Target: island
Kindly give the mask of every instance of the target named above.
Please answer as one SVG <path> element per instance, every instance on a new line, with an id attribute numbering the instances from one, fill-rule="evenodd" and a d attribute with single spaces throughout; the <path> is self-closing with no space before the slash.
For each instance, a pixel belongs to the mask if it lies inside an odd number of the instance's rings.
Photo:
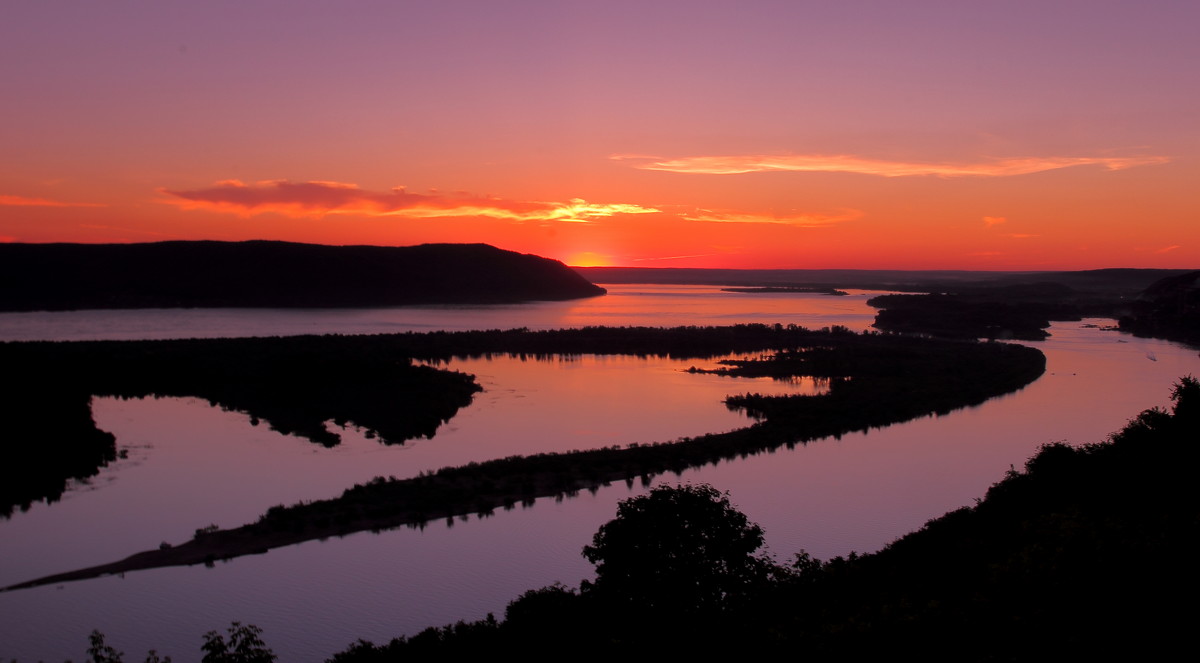
<path id="1" fill-rule="evenodd" d="M 540 356 L 589 353 L 661 355 L 700 359 L 745 352 L 746 357 L 695 370 L 788 379 L 805 375 L 822 380 L 829 388 L 819 395 L 767 396 L 749 393 L 726 399 L 726 406 L 748 412 L 758 423 L 732 431 L 657 443 L 512 457 L 448 468 L 405 479 L 379 479 L 347 489 L 340 497 L 269 509 L 257 522 L 226 530 L 200 529 L 192 540 L 140 553 L 112 563 L 31 580 L 5 590 L 173 565 L 210 563 L 304 541 L 401 526 L 421 527 L 430 521 L 508 509 L 548 496 L 567 496 L 617 481 L 649 483 L 655 476 L 926 416 L 943 414 L 1022 388 L 1045 372 L 1045 358 L 1038 350 L 1020 345 L 939 340 L 874 333 L 857 334 L 841 327 L 816 332 L 792 325 L 738 325 L 729 327 L 639 328 L 591 328 L 549 331 L 508 331 L 251 339 L 38 344 L 9 344 L 7 349 L 44 367 L 61 363 L 108 367 L 78 370 L 74 404 L 89 393 L 160 393 L 200 395 L 259 416 L 281 418 L 275 412 L 294 392 L 273 396 L 274 387 L 306 375 L 309 386 L 335 375 L 344 361 L 356 367 L 338 382 L 303 403 L 311 425 L 328 417 L 390 432 L 394 424 L 392 407 L 414 396 L 402 388 L 411 361 L 502 352 Z M 430 391 L 448 390 L 445 398 L 422 392 L 420 397 L 455 410 L 474 385 L 459 374 L 420 376 Z M 233 389 L 222 371 L 258 374 L 257 382 Z M 353 384 L 375 365 L 395 367 L 360 386 Z M 146 357 L 145 369 L 116 370 L 121 363 L 137 366 L 137 357 Z M 241 369 L 242 357 L 262 355 L 254 368 Z M 351 390 L 345 398 L 328 397 L 343 388 Z M 201 371 L 195 379 L 183 365 Z"/>
<path id="2" fill-rule="evenodd" d="M 820 294 L 832 296 L 848 296 L 847 292 L 830 287 L 790 285 L 777 285 L 775 286 L 741 287 L 731 287 L 721 288 L 725 292 L 759 294 L 774 294 L 778 293 L 789 294 Z"/>

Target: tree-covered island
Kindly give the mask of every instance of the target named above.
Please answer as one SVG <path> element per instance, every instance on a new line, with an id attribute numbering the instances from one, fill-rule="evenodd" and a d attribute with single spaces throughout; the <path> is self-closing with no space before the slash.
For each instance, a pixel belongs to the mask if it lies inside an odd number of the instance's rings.
<path id="1" fill-rule="evenodd" d="M 538 497 L 569 494 L 617 481 L 646 481 L 661 474 L 961 408 L 1022 387 L 1043 374 L 1046 358 L 1036 349 L 1007 344 L 946 341 L 835 329 L 815 332 L 795 326 L 743 325 L 699 328 L 592 328 L 538 332 L 524 330 L 394 335 L 0 345 L 0 352 L 25 362 L 10 384 L 54 374 L 73 376 L 70 390 L 40 392 L 78 408 L 91 395 L 195 395 L 279 426 L 281 421 L 316 442 L 326 442 L 323 421 L 348 422 L 378 431 L 384 441 L 398 441 L 407 431 L 403 404 L 411 399 L 421 433 L 466 403 L 478 386 L 467 376 L 412 364 L 414 360 L 506 353 L 547 356 L 555 354 L 640 354 L 702 359 L 741 353 L 763 354 L 705 370 L 788 379 L 804 375 L 828 381 L 828 392 L 819 395 L 767 396 L 749 394 L 728 398 L 727 406 L 745 410 L 759 421 L 742 429 L 667 442 L 513 457 L 445 469 L 408 479 L 380 479 L 348 489 L 338 498 L 271 508 L 256 522 L 228 530 L 198 531 L 194 540 L 137 554 L 117 562 L 22 583 L 10 589 L 162 566 L 207 563 L 313 539 L 408 525 L 530 503 Z M 329 390 L 351 389 L 345 397 L 330 397 Z M 47 377 L 41 385 L 63 387 Z M 431 414 L 431 402 L 445 407 Z"/>

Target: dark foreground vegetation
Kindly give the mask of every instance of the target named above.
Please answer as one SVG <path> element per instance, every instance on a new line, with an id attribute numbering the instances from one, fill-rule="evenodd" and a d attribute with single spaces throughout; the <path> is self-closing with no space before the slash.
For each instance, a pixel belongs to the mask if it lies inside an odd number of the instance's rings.
<path id="1" fill-rule="evenodd" d="M 410 247 L 330 246 L 269 241 L 227 242 L 203 241 L 174 241 L 157 243 L 92 245 L 0 243 L 0 311 L 205 307 L 353 307 L 443 303 L 482 303 L 572 299 L 600 295 L 606 292 L 556 260 L 498 249 L 484 244 L 430 244 Z"/>
<path id="2" fill-rule="evenodd" d="M 234 621 L 228 629 L 228 638 L 214 630 L 205 634 L 201 650 L 204 654 L 201 663 L 274 663 L 278 658 L 261 638 L 262 629 L 253 625 L 244 625 Z M 125 663 L 124 653 L 106 644 L 104 635 L 98 631 L 93 631 L 89 637 L 89 643 L 87 663 Z M 155 650 L 150 650 L 144 659 L 145 663 L 171 663 L 170 656 L 160 657 Z"/>
<path id="3" fill-rule="evenodd" d="M 761 421 L 744 429 L 663 443 L 512 457 L 441 470 L 409 479 L 381 479 L 348 489 L 339 498 L 272 508 L 256 522 L 231 530 L 198 531 L 193 541 L 136 554 L 120 561 L 22 583 L 10 589 L 172 565 L 207 563 L 309 540 L 406 525 L 423 527 L 426 522 L 531 503 L 538 497 L 569 495 L 616 481 L 650 481 L 654 476 L 740 457 L 979 404 L 989 398 L 1019 389 L 1043 374 L 1046 358 L 1037 350 L 1018 345 L 946 341 L 878 334 L 856 334 L 843 329 L 815 332 L 796 327 L 745 325 L 715 328 L 645 329 L 596 328 L 550 332 L 478 332 L 230 341 L 231 347 L 254 348 L 258 344 L 326 349 L 320 360 L 333 370 L 341 353 L 364 352 L 377 360 L 400 355 L 427 358 L 484 352 L 574 352 L 668 354 L 677 357 L 709 357 L 738 352 L 764 353 L 759 358 L 725 362 L 718 371 L 739 375 L 772 376 L 783 380 L 807 375 L 828 381 L 828 393 L 812 396 L 764 396 L 752 394 L 728 398 L 728 407 L 742 409 Z M 88 344 L 57 344 L 67 348 L 83 348 Z"/>
<path id="4" fill-rule="evenodd" d="M 434 660 L 463 657 L 546 659 L 570 652 L 585 658 L 667 655 L 708 657 L 714 652 L 737 651 L 741 656 L 781 655 L 800 660 L 866 660 L 909 659 L 955 661 L 1167 660 L 1192 650 L 1199 572 L 1192 550 L 1200 532 L 1200 506 L 1192 477 L 1200 454 L 1200 384 L 1186 377 L 1175 387 L 1173 411 L 1147 410 L 1106 442 L 1075 448 L 1060 443 L 1045 445 L 1020 471 L 1012 470 L 975 505 L 950 512 L 877 552 L 819 561 L 801 551 L 790 564 L 778 565 L 761 551 L 763 531 L 733 507 L 726 496 L 707 486 L 661 487 L 621 503 L 616 518 L 602 527 L 582 553 L 596 565 L 596 579 L 575 589 L 559 585 L 528 591 L 508 605 L 504 617 L 429 629 L 379 646 L 362 640 L 330 658 L 331 663 Z"/>

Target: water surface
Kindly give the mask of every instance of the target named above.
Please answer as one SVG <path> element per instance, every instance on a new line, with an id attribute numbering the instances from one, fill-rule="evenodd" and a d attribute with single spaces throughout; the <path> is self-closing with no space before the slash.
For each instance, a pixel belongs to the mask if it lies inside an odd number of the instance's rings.
<path id="1" fill-rule="evenodd" d="M 0 524 L 0 584 L 118 558 L 166 541 L 181 541 L 209 522 L 229 527 L 255 518 L 271 505 L 329 496 L 378 474 L 404 476 L 432 467 L 517 453 L 657 440 L 736 427 L 746 422 L 720 402 L 730 392 L 820 388 L 682 373 L 693 361 L 584 356 L 574 360 L 526 361 L 510 358 L 451 362 L 451 367 L 475 373 L 486 390 L 430 439 L 390 448 L 350 431 L 334 450 L 251 425 L 245 415 L 217 410 L 196 399 L 97 400 L 97 423 L 114 433 L 128 456 L 54 505 L 39 505 Z M 600 525 L 612 517 L 618 500 L 645 490 L 620 484 L 562 501 L 550 499 L 485 518 L 313 542 L 206 567 L 164 569 L 0 594 L 0 660 L 81 659 L 89 630 L 99 628 L 134 660 L 153 647 L 181 662 L 199 660 L 200 634 L 235 620 L 257 624 L 282 661 L 319 661 L 360 637 L 381 641 L 428 626 L 497 613 L 519 592 L 558 581 L 574 585 L 592 570 L 578 552 Z M 1012 465 L 1019 466 L 1043 442 L 1097 442 L 1145 407 L 1167 405 L 1171 382 L 1200 368 L 1195 350 L 1163 341 L 1141 339 L 1076 323 L 1058 323 L 1040 347 L 1048 356 L 1048 374 L 1024 390 L 966 410 L 685 472 L 659 481 L 706 481 L 731 493 L 733 501 L 766 530 L 768 546 L 782 559 L 803 548 L 819 557 L 870 551 L 948 510 L 972 503 Z M 726 324 L 743 321 L 865 328 L 873 317 L 862 292 L 849 297 L 722 293 L 713 287 L 619 286 L 607 297 L 579 302 L 430 310 L 431 324 L 475 324 L 475 328 L 601 324 Z M 304 326 L 311 332 L 397 325 L 414 311 L 376 309 L 367 311 L 214 312 L 196 333 L 210 336 L 269 335 Z M 95 335 L 137 336 L 136 318 L 121 312 Z M 46 321 L 45 337 L 86 335 L 76 322 Z M 144 334 L 155 337 L 182 333 L 151 311 Z M 25 324 L 0 315 L 0 338 L 29 332 Z"/>
<path id="2" fill-rule="evenodd" d="M 874 311 L 864 303 L 878 292 L 851 290 L 843 297 L 808 294 L 755 293 L 727 293 L 714 286 L 607 284 L 609 295 L 569 301 L 515 304 L 400 307 L 353 309 L 154 309 L 0 313 L 0 340 L 111 340 L 299 335 L 304 334 L 371 334 L 442 330 L 454 331 L 509 328 L 550 329 L 599 325 L 639 326 L 723 325 L 754 322 L 793 324 L 817 329 L 837 324 L 861 331 L 873 323 Z"/>

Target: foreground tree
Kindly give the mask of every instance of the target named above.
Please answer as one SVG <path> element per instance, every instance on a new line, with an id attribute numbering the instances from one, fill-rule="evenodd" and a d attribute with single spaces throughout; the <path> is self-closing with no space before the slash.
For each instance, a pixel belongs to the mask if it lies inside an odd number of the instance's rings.
<path id="1" fill-rule="evenodd" d="M 763 543 L 763 531 L 730 503 L 728 493 L 721 493 L 708 484 L 655 487 L 649 494 L 624 500 L 619 504 L 616 518 L 601 527 L 582 554 L 596 565 L 596 582 L 583 584 L 583 592 L 606 602 L 619 603 L 639 613 L 687 614 L 719 612 L 739 604 L 768 579 L 774 566 L 759 550 Z"/>
<path id="2" fill-rule="evenodd" d="M 227 642 L 217 631 L 211 631 L 204 636 L 205 642 L 201 648 L 205 653 L 201 663 L 274 663 L 276 656 L 265 644 L 261 638 L 262 629 L 253 625 L 242 626 L 239 622 L 233 622 L 228 629 L 229 638 Z"/>
<path id="3" fill-rule="evenodd" d="M 204 636 L 205 641 L 201 648 L 204 653 L 202 663 L 274 663 L 277 657 L 261 638 L 262 629 L 254 625 L 244 625 L 233 621 L 227 630 L 228 640 L 216 631 L 211 631 Z M 104 634 L 95 629 L 89 636 L 88 663 L 124 663 L 124 653 L 106 644 Z M 160 657 L 155 650 L 149 650 L 144 663 L 171 663 L 170 657 Z"/>

